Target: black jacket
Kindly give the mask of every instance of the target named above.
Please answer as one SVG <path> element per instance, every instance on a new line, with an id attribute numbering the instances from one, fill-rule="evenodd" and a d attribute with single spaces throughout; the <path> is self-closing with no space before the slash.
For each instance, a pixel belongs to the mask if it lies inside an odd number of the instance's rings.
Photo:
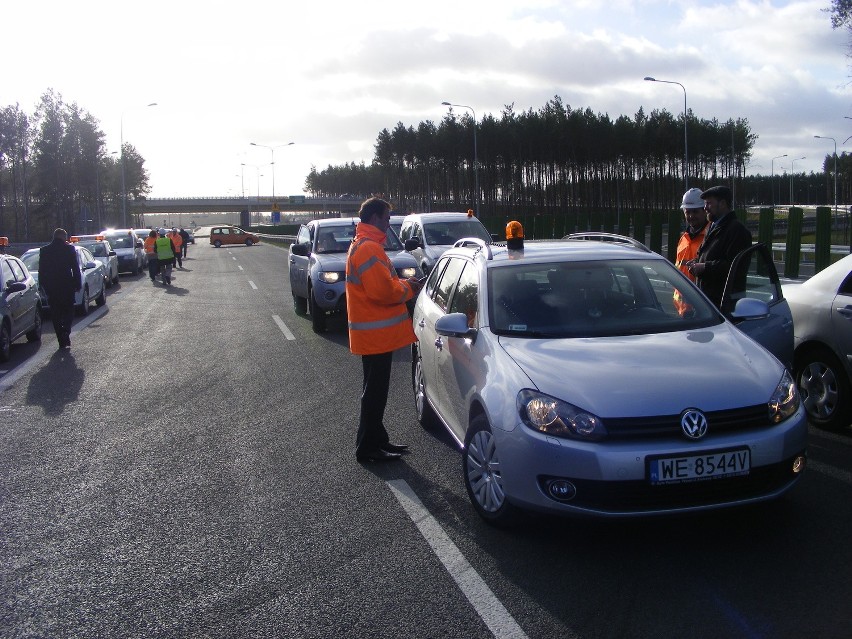
<path id="1" fill-rule="evenodd" d="M 752 245 L 752 234 L 737 218 L 734 211 L 730 211 L 716 224 L 707 233 L 697 253 L 696 261 L 705 264 L 705 269 L 701 276 L 697 278 L 697 283 L 700 289 L 720 308 L 725 285 L 732 262 L 736 255 Z"/>
<path id="2" fill-rule="evenodd" d="M 75 293 L 81 288 L 81 272 L 74 247 L 60 240 L 53 240 L 51 243 L 41 248 L 39 260 L 38 275 L 39 283 L 46 293 L 51 306 L 73 306 Z"/>

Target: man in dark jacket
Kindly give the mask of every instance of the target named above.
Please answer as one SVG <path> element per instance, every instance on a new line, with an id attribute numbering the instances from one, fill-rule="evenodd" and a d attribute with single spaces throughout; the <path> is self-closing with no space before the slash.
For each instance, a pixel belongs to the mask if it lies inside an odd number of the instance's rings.
<path id="1" fill-rule="evenodd" d="M 40 249 L 38 273 L 40 285 L 47 295 L 52 319 L 60 348 L 70 349 L 70 335 L 74 311 L 75 293 L 81 289 L 82 278 L 75 248 L 67 243 L 68 235 L 64 229 L 58 227 L 54 232 L 53 241 Z"/>
<path id="2" fill-rule="evenodd" d="M 731 309 L 721 309 L 723 293 L 733 259 L 742 251 L 752 245 L 752 234 L 737 218 L 732 208 L 732 192 L 728 186 L 715 186 L 703 192 L 700 196 L 705 203 L 705 209 L 710 226 L 694 260 L 689 264 L 689 270 L 697 279 L 698 286 L 718 308 L 727 312 Z"/>

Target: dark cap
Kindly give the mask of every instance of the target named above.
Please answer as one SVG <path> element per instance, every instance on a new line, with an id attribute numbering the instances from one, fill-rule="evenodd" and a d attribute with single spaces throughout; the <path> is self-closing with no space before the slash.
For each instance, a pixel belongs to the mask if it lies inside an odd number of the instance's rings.
<path id="1" fill-rule="evenodd" d="M 725 201 L 730 207 L 733 199 L 732 190 L 727 186 L 719 185 L 709 188 L 701 193 L 701 199 L 705 200 L 710 197 L 713 197 Z"/>

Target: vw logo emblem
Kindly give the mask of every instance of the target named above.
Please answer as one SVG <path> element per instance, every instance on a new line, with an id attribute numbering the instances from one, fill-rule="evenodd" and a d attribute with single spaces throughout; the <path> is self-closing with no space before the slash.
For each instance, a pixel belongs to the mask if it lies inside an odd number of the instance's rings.
<path id="1" fill-rule="evenodd" d="M 697 440 L 701 438 L 706 434 L 708 427 L 708 423 L 704 414 L 700 411 L 696 409 L 688 409 L 681 415 L 681 427 L 683 432 L 686 437 L 693 440 Z"/>

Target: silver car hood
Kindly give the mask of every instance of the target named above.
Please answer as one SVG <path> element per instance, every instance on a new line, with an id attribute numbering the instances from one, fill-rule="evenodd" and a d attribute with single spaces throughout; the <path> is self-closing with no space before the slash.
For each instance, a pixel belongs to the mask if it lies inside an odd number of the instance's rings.
<path id="1" fill-rule="evenodd" d="M 757 405 L 768 401 L 783 374 L 783 367 L 771 354 L 727 322 L 718 326 L 692 331 L 629 336 L 563 339 L 540 339 L 499 337 L 500 344 L 540 391 L 603 417 L 673 415 L 691 407 L 709 411 Z"/>

